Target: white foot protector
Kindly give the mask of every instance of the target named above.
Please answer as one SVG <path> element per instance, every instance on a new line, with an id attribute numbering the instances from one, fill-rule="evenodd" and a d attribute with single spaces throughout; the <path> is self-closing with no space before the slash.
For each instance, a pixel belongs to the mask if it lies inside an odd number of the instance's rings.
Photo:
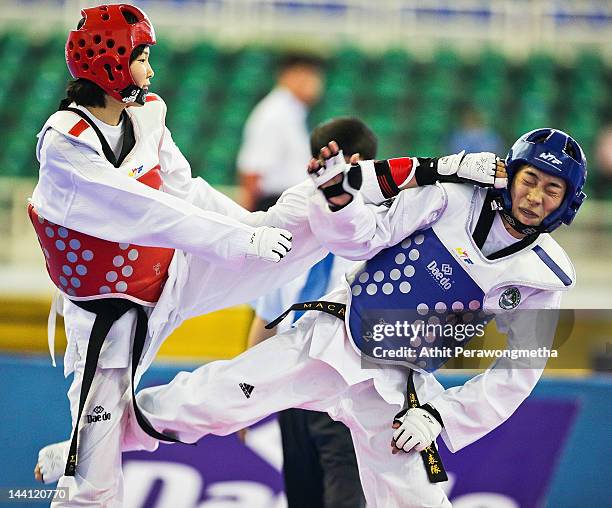
<path id="1" fill-rule="evenodd" d="M 44 484 L 56 483 L 64 473 L 70 445 L 70 441 L 68 439 L 67 441 L 51 444 L 44 447 L 39 451 L 38 459 L 38 463 Z"/>

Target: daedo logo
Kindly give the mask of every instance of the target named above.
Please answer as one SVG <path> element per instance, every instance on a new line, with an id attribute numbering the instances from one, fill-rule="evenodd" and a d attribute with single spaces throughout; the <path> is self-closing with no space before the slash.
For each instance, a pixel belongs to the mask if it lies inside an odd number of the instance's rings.
<path id="1" fill-rule="evenodd" d="M 87 423 L 91 424 L 92 423 L 96 423 L 102 421 L 107 421 L 111 419 L 111 413 L 105 411 L 104 407 L 99 405 L 94 407 L 92 411 L 95 415 L 86 415 Z"/>
<path id="2" fill-rule="evenodd" d="M 443 264 L 439 269 L 436 261 L 432 260 L 426 267 L 429 273 L 432 277 L 440 286 L 443 290 L 448 290 L 452 288 L 452 281 L 449 276 L 452 275 L 452 267 L 447 264 Z"/>

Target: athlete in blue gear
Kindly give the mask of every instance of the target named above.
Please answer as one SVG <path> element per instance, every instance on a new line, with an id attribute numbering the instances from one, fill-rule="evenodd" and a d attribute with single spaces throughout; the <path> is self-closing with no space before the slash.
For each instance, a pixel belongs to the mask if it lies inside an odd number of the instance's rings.
<path id="1" fill-rule="evenodd" d="M 551 349 L 556 323 L 554 312 L 540 313 L 542 309 L 559 309 L 562 293 L 574 285 L 574 268 L 564 251 L 547 232 L 571 222 L 584 199 L 586 160 L 578 144 L 569 135 L 554 129 L 538 129 L 519 138 L 508 155 L 509 191 L 486 189 L 455 183 L 445 183 L 401 190 L 393 199 L 381 205 L 366 204 L 356 173 L 373 165 L 382 177 L 386 164 L 407 167 L 407 161 L 364 162 L 338 170 L 340 156 L 333 144 L 322 150 L 322 160 L 310 164 L 320 186 L 336 188 L 313 196 L 308 216 L 313 230 L 322 243 L 334 253 L 355 260 L 366 260 L 347 277 L 346 283 L 320 300 L 293 307 L 322 311 L 306 313 L 291 330 L 271 338 L 230 361 L 212 362 L 190 373 L 179 373 L 170 384 L 141 391 L 138 397 L 140 407 L 155 428 L 172 432 L 184 441 L 192 442 L 209 433 L 225 435 L 251 424 L 273 412 L 292 407 L 324 411 L 350 427 L 367 504 L 374 506 L 451 506 L 440 482 L 447 478 L 434 443 L 439 434 L 453 453 L 483 437 L 510 417 L 537 384 L 547 357 L 520 353 Z M 451 342 L 462 347 L 471 338 L 467 330 L 494 317 L 499 330 L 507 334 L 507 352 L 488 369 L 460 386 L 444 389 L 432 373 L 442 362 L 423 354 L 448 339 L 443 332 L 404 335 L 398 316 L 416 326 L 451 325 Z M 429 183 L 431 159 L 412 159 L 413 177 L 420 184 Z M 240 383 L 252 386 L 248 399 L 242 391 Z M 402 339 L 402 348 L 396 348 L 393 339 Z"/>

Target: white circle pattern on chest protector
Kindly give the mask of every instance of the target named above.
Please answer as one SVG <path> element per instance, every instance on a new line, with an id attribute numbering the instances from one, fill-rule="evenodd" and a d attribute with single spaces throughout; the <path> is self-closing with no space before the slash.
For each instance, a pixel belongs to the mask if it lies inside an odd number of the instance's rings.
<path id="1" fill-rule="evenodd" d="M 58 230 L 58 234 L 61 238 L 65 238 L 64 239 L 68 237 L 68 231 L 66 228 L 62 227 L 61 226 Z"/>
<path id="2" fill-rule="evenodd" d="M 395 257 L 395 263 L 401 265 L 402 265 L 405 263 L 406 259 L 406 255 L 402 253 L 398 253 Z"/>
<path id="3" fill-rule="evenodd" d="M 459 312 L 463 310 L 464 308 L 464 307 L 463 303 L 459 301 L 455 301 L 454 303 L 453 301 L 452 307 L 451 307 L 454 312 Z"/>
<path id="4" fill-rule="evenodd" d="M 423 234 L 420 234 L 416 236 L 414 240 L 417 245 L 421 245 L 424 241 L 425 238 Z"/>
<path id="5" fill-rule="evenodd" d="M 50 238 L 53 238 L 55 234 L 55 233 L 52 227 L 47 226 L 45 229 L 45 231 L 46 235 Z"/>
<path id="6" fill-rule="evenodd" d="M 374 295 L 377 293 L 378 289 L 377 285 L 372 283 L 369 283 L 366 288 L 366 292 L 370 295 Z"/>
<path id="7" fill-rule="evenodd" d="M 469 309 L 473 311 L 475 311 L 479 309 L 480 307 L 480 302 L 476 300 L 473 300 L 469 302 Z"/>
<path id="8" fill-rule="evenodd" d="M 407 249 L 411 246 L 412 242 L 411 238 L 405 238 L 401 243 L 401 247 L 405 249 Z"/>
<path id="9" fill-rule="evenodd" d="M 71 267 L 67 265 L 63 265 L 62 268 L 63 273 L 68 276 L 71 276 L 73 272 Z"/>
<path id="10" fill-rule="evenodd" d="M 429 311 L 429 309 L 428 305 L 424 303 L 419 303 L 421 304 L 418 304 L 416 309 L 418 314 L 422 315 L 426 315 Z"/>
<path id="11" fill-rule="evenodd" d="M 109 286 L 101 286 L 99 289 L 99 293 L 102 294 L 107 294 L 111 292 L 111 290 Z"/>
<path id="12" fill-rule="evenodd" d="M 405 294 L 409 293 L 411 290 L 411 285 L 409 282 L 405 281 L 404 281 L 400 283 L 399 288 L 400 292 L 404 293 Z"/>
<path id="13" fill-rule="evenodd" d="M 113 282 L 117 281 L 118 277 L 118 274 L 114 271 L 110 271 L 106 273 L 106 280 L 109 282 Z"/>
<path id="14" fill-rule="evenodd" d="M 352 291 L 353 296 L 359 296 L 362 292 L 362 288 L 360 285 L 356 285 L 354 286 L 353 286 L 351 291 Z"/>
<path id="15" fill-rule="evenodd" d="M 130 277 L 133 273 L 133 268 L 129 265 L 127 265 L 122 268 L 121 272 L 124 277 Z"/>
<path id="16" fill-rule="evenodd" d="M 117 255 L 117 256 L 114 257 L 112 262 L 115 267 L 120 267 L 124 264 L 125 260 L 122 256 Z"/>
<path id="17" fill-rule="evenodd" d="M 67 253 L 67 258 L 69 262 L 74 263 L 78 260 L 78 258 L 77 254 L 71 251 Z"/>
<path id="18" fill-rule="evenodd" d="M 82 255 L 82 258 L 86 261 L 91 261 L 94 257 L 94 255 L 92 251 L 90 250 L 84 250 L 81 255 Z"/>
<path id="19" fill-rule="evenodd" d="M 80 241 L 77 239 L 72 239 L 69 241 L 69 245 L 71 249 L 76 250 L 80 249 L 81 245 Z"/>
<path id="20" fill-rule="evenodd" d="M 447 309 L 447 307 L 445 303 L 443 302 L 437 302 L 435 305 L 435 311 L 439 313 L 444 313 Z"/>
<path id="21" fill-rule="evenodd" d="M 366 283 L 369 279 L 369 274 L 366 272 L 364 272 L 360 274 L 358 279 L 360 283 Z"/>
<path id="22" fill-rule="evenodd" d="M 435 333 L 431 332 L 430 332 L 426 334 L 424 338 L 427 343 L 432 343 L 436 340 L 436 336 Z"/>
<path id="23" fill-rule="evenodd" d="M 128 286 L 126 282 L 125 281 L 121 281 L 117 283 L 115 287 L 118 292 L 124 292 L 127 290 Z"/>
<path id="24" fill-rule="evenodd" d="M 87 269 L 84 265 L 80 264 L 76 266 L 76 270 L 77 274 L 83 276 L 87 274 Z"/>
<path id="25" fill-rule="evenodd" d="M 406 277 L 410 277 L 414 276 L 415 272 L 415 270 L 414 266 L 410 265 L 408 265 L 404 267 L 404 274 Z"/>
<path id="26" fill-rule="evenodd" d="M 390 283 L 386 282 L 388 283 L 383 284 L 382 289 L 383 293 L 387 295 L 388 295 L 392 294 L 394 290 L 394 286 Z"/>
<path id="27" fill-rule="evenodd" d="M 135 261 L 138 257 L 139 254 L 137 249 L 131 249 L 128 253 L 128 259 L 132 261 Z"/>
<path id="28" fill-rule="evenodd" d="M 130 244 L 128 243 L 119 243 L 119 248 L 122 250 L 127 250 L 129 248 Z"/>
<path id="29" fill-rule="evenodd" d="M 418 250 L 417 249 L 413 249 L 409 251 L 409 255 L 408 256 L 411 261 L 416 261 L 420 256 L 420 254 Z"/>
<path id="30" fill-rule="evenodd" d="M 72 277 L 70 280 L 71 285 L 75 288 L 79 288 L 81 285 L 81 281 L 76 277 Z"/>
<path id="31" fill-rule="evenodd" d="M 376 282 L 381 282 L 384 278 L 384 272 L 380 270 L 379 270 L 375 272 L 373 276 L 373 280 Z"/>
<path id="32" fill-rule="evenodd" d="M 61 251 L 64 251 L 66 247 L 65 242 L 64 242 L 61 240 L 57 240 L 55 243 L 56 248 Z"/>
<path id="33" fill-rule="evenodd" d="M 394 281 L 398 280 L 401 276 L 401 271 L 398 269 L 392 269 L 389 274 L 390 279 Z"/>

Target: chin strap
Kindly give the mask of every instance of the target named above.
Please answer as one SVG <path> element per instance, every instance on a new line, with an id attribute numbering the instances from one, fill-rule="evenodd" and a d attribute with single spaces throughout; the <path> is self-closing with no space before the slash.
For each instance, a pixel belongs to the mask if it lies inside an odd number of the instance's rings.
<path id="1" fill-rule="evenodd" d="M 148 90 L 138 87 L 133 84 L 125 88 L 119 92 L 122 97 L 122 102 L 129 104 L 135 103 L 137 104 L 144 105 L 146 96 L 148 94 Z"/>
<path id="2" fill-rule="evenodd" d="M 500 212 L 503 218 L 509 223 L 512 228 L 519 233 L 527 235 L 531 235 L 543 232 L 546 230 L 541 225 L 535 226 L 529 226 L 524 224 L 514 217 L 512 213 L 506 210 L 502 209 Z"/>
<path id="3" fill-rule="evenodd" d="M 518 227 L 513 226 L 519 222 L 504 209 L 502 201 L 500 197 L 496 196 L 494 191 L 489 191 L 485 199 L 475 228 L 472 234 L 472 236 L 478 248 L 482 250 L 492 226 L 496 212 L 500 212 L 512 226 L 515 230 L 519 231 Z M 538 237 L 537 230 L 536 233 L 527 233 L 524 238 L 496 252 L 489 254 L 486 258 L 492 260 L 497 259 L 517 252 L 535 241 Z M 537 229 L 520 224 L 525 228 L 532 231 Z"/>

